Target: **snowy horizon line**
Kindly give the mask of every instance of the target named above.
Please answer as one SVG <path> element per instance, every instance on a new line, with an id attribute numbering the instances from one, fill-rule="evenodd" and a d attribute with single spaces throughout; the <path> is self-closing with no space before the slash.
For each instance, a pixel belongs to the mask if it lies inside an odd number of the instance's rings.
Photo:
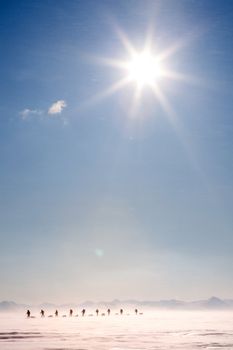
<path id="1" fill-rule="evenodd" d="M 117 308 L 121 305 L 135 306 L 140 307 L 151 308 L 174 309 L 227 309 L 233 309 L 233 298 L 220 299 L 220 298 L 213 296 L 207 299 L 188 301 L 173 299 L 149 300 L 144 300 L 130 299 L 124 300 L 114 299 L 110 301 L 88 301 L 76 303 L 74 302 L 61 303 L 61 304 L 49 302 L 44 302 L 36 304 L 31 304 L 19 303 L 12 301 L 8 301 L 6 300 L 0 301 L 0 311 L 12 311 L 19 310 L 23 308 L 45 308 L 49 309 L 54 308 L 65 308 L 70 307 L 74 308 L 85 307 L 95 307 L 97 306 Z"/>

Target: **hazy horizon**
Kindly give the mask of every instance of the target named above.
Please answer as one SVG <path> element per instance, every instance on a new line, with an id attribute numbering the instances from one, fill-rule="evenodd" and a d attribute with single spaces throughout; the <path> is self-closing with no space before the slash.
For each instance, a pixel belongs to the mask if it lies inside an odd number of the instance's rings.
<path id="1" fill-rule="evenodd" d="M 35 303 L 31 303 L 27 301 L 23 302 L 18 302 L 14 300 L 0 300 L 0 311 L 3 312 L 13 311 L 22 310 L 22 307 L 29 307 L 35 309 L 39 308 L 44 307 L 49 310 L 53 309 L 55 307 L 64 308 L 86 306 L 84 307 L 93 308 L 98 307 L 105 308 L 110 307 L 113 309 L 119 309 L 119 307 L 127 307 L 132 308 L 137 307 L 147 309 L 153 309 L 164 310 L 168 309 L 176 311 L 181 310 L 225 310 L 229 310 L 229 311 L 233 309 L 233 298 L 224 298 L 222 299 L 215 296 L 212 296 L 207 299 L 191 300 L 163 299 L 155 300 L 156 299 L 146 300 L 129 299 L 125 300 L 116 299 L 108 300 L 79 300 L 58 302 L 56 303 L 51 300 L 46 300 Z"/>

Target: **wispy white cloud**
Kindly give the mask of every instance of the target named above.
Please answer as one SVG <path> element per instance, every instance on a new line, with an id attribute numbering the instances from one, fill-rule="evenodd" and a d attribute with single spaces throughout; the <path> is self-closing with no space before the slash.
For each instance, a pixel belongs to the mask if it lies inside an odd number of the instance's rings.
<path id="1" fill-rule="evenodd" d="M 59 100 L 55 102 L 49 107 L 48 112 L 49 115 L 60 114 L 62 111 L 67 105 L 65 101 L 63 100 Z"/>
<path id="2" fill-rule="evenodd" d="M 44 110 L 36 109 L 26 108 L 19 112 L 19 114 L 21 118 L 21 120 L 26 121 L 32 120 L 36 117 L 41 117 L 39 118 L 40 120 L 44 119 L 49 116 L 54 116 L 59 115 L 59 119 L 63 121 L 64 125 L 68 125 L 68 121 L 64 116 L 60 116 L 63 110 L 67 105 L 66 101 L 64 100 L 58 100 L 52 104 L 48 109 L 47 112 Z"/>
<path id="3" fill-rule="evenodd" d="M 31 118 L 33 116 L 39 116 L 43 114 L 43 111 L 41 110 L 26 108 L 23 110 L 19 112 L 21 113 L 19 113 L 22 119 L 23 120 L 27 120 Z"/>

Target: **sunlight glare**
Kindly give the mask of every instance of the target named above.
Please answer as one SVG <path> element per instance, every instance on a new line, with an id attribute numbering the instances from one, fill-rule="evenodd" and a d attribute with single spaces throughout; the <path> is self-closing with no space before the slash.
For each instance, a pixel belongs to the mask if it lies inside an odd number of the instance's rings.
<path id="1" fill-rule="evenodd" d="M 129 73 L 129 80 L 131 81 L 135 81 L 139 87 L 142 87 L 146 85 L 151 85 L 155 83 L 160 78 L 161 74 L 161 70 L 158 62 L 154 56 L 149 52 L 141 52 L 143 53 L 135 54 L 133 57 L 131 61 L 127 64 L 127 68 Z"/>

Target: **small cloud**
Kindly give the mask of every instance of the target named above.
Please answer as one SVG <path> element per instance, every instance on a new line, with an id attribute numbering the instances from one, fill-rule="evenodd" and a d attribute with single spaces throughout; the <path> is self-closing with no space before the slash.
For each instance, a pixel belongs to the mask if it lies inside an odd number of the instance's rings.
<path id="1" fill-rule="evenodd" d="M 19 112 L 19 114 L 22 120 L 25 121 L 33 120 L 35 117 L 40 116 L 41 116 L 40 120 L 44 119 L 47 116 L 44 110 L 35 109 L 25 108 L 25 109 Z M 52 116 L 57 114 L 61 114 L 64 108 L 67 106 L 66 101 L 62 100 L 59 100 L 55 102 L 48 108 L 48 110 L 47 114 Z M 63 122 L 64 125 L 67 125 L 68 123 L 67 119 L 62 116 L 60 118 Z"/>
<path id="2" fill-rule="evenodd" d="M 65 101 L 63 100 L 59 100 L 55 102 L 49 107 L 48 112 L 48 114 L 52 115 L 56 114 L 60 114 L 62 111 L 67 105 Z"/>
<path id="3" fill-rule="evenodd" d="M 22 120 L 26 120 L 30 119 L 30 117 L 38 115 L 40 115 L 44 112 L 43 111 L 34 109 L 35 110 L 27 108 L 23 110 L 19 113 L 22 119 Z"/>

